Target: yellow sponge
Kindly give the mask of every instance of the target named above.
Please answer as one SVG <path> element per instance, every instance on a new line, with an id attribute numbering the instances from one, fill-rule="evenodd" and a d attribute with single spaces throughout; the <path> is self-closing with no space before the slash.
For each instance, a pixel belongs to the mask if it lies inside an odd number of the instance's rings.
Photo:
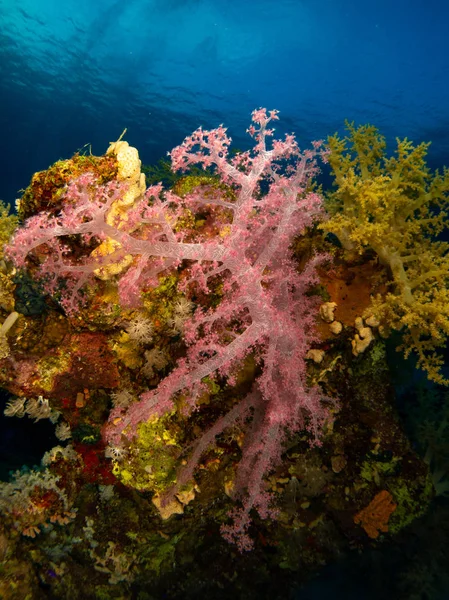
<path id="1" fill-rule="evenodd" d="M 111 143 L 105 155 L 115 155 L 118 165 L 117 181 L 126 182 L 128 187 L 125 193 L 113 203 L 106 219 L 108 224 L 117 226 L 117 222 L 127 222 L 127 216 L 126 212 L 142 197 L 146 189 L 145 180 L 145 174 L 141 172 L 141 163 L 137 149 L 129 145 L 128 142 L 120 140 Z M 104 280 L 108 280 L 121 272 L 129 266 L 133 260 L 130 255 L 125 257 L 120 262 L 111 265 L 105 266 L 95 271 L 96 276 Z M 118 242 L 111 240 L 105 240 L 94 252 L 94 256 L 105 256 L 112 253 L 121 246 Z"/>

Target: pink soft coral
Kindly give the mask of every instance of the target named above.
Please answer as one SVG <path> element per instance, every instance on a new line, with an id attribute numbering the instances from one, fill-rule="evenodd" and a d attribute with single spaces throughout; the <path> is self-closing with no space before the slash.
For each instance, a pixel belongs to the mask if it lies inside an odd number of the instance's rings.
<path id="1" fill-rule="evenodd" d="M 51 249 L 40 268 L 51 289 L 61 277 L 68 281 L 70 293 L 79 294 L 84 284 L 91 281 L 95 269 L 128 255 L 135 257 L 133 263 L 118 281 L 122 301 L 132 305 L 139 296 L 143 283 L 155 279 L 158 273 L 175 268 L 184 260 L 189 260 L 188 276 L 184 283 L 186 293 L 195 285 L 207 293 L 211 281 L 222 280 L 223 299 L 215 309 L 197 309 L 184 328 L 187 354 L 157 388 L 143 394 L 139 402 L 112 411 L 105 436 L 110 445 L 117 447 L 136 434 L 138 425 L 153 416 L 173 410 L 173 397 L 182 390 L 187 412 L 195 409 L 204 388 L 204 378 L 219 374 L 232 385 L 238 366 L 249 353 L 256 353 L 262 369 L 252 391 L 199 438 L 167 499 L 191 478 L 201 456 L 223 430 L 238 423 L 247 429 L 233 492 L 242 505 L 233 515 L 233 524 L 222 528 L 226 538 L 237 543 L 242 550 L 252 546 L 247 532 L 252 508 L 257 509 L 263 518 L 272 514 L 262 478 L 280 462 L 283 442 L 287 434 L 308 428 L 313 442 L 317 442 L 328 412 L 319 388 L 307 386 L 305 356 L 314 338 L 313 326 L 316 302 L 305 293 L 316 280 L 315 265 L 324 258 L 315 256 L 299 274 L 290 257 L 290 245 L 295 235 L 303 232 L 321 213 L 321 197 L 310 189 L 311 180 L 317 173 L 316 157 L 321 154 L 320 143 L 315 143 L 312 150 L 301 153 L 292 134 L 267 146 L 267 137 L 274 133 L 266 126 L 277 117 L 277 111 L 253 111 L 253 123 L 248 131 L 256 142 L 252 151 L 228 156 L 230 141 L 223 126 L 211 131 L 198 130 L 171 152 L 173 169 L 187 169 L 194 164 L 213 167 L 224 185 L 204 195 L 197 190 L 182 199 L 172 192 L 163 193 L 160 185 L 149 188 L 144 199 L 127 214 L 127 221 L 113 226 L 105 221 L 112 199 L 122 192 L 118 187 L 98 188 L 92 199 L 86 191 L 93 181 L 77 181 L 69 186 L 70 205 L 57 217 L 34 216 L 16 235 L 8 251 L 18 265 L 24 266 L 26 255 L 42 243 Z M 185 206 L 194 212 L 204 204 L 233 215 L 216 237 L 185 242 L 183 234 L 174 227 Z M 116 253 L 100 259 L 89 256 L 82 261 L 72 261 L 58 241 L 60 236 L 70 235 L 115 239 L 120 245 Z M 75 310 L 75 304 L 67 298 L 64 305 L 71 311 Z"/>

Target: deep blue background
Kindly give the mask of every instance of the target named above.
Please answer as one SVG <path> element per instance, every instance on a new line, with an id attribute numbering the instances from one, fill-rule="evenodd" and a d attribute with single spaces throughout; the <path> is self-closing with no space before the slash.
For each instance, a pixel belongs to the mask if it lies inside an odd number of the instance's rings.
<path id="1" fill-rule="evenodd" d="M 0 129 L 2 136 L 2 158 L 0 162 L 0 198 L 11 203 L 36 170 L 46 168 L 58 158 L 68 157 L 88 142 L 98 155 L 128 126 L 127 140 L 138 147 L 144 163 L 153 163 L 198 126 L 213 127 L 224 122 L 238 147 L 244 148 L 250 111 L 259 106 L 281 110 L 278 132 L 295 131 L 302 147 L 341 128 L 345 118 L 377 125 L 388 137 L 407 136 L 415 141 L 432 140 L 431 159 L 433 167 L 449 163 L 449 0 L 374 0 L 367 2 L 348 0 L 68 0 L 0 0 Z"/>

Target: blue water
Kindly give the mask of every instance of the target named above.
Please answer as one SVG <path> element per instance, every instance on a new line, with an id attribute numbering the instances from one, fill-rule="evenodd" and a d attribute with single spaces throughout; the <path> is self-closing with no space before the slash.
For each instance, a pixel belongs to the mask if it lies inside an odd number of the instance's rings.
<path id="1" fill-rule="evenodd" d="M 407 136 L 417 142 L 430 139 L 433 143 L 430 155 L 433 167 L 449 162 L 449 2 L 445 0 L 375 0 L 369 3 L 350 0 L 257 0 L 63 0 L 0 0 L 0 126 L 3 138 L 0 183 L 0 198 L 11 203 L 36 170 L 45 168 L 60 157 L 67 157 L 89 142 L 95 154 L 103 154 L 109 141 L 117 139 L 124 128 L 128 127 L 127 140 L 138 147 L 144 163 L 153 163 L 198 126 L 213 127 L 224 122 L 239 149 L 245 146 L 250 111 L 259 106 L 281 110 L 278 131 L 295 131 L 302 146 L 342 128 L 345 119 L 376 124 L 388 137 Z"/>

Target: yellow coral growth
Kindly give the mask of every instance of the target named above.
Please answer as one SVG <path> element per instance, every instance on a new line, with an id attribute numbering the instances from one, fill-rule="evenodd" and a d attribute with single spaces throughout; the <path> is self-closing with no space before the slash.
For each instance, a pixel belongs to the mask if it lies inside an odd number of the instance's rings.
<path id="1" fill-rule="evenodd" d="M 442 361 L 435 350 L 445 345 L 449 332 L 449 244 L 437 240 L 437 236 L 447 227 L 447 202 L 449 194 L 449 171 L 445 168 L 442 174 L 431 172 L 426 163 L 428 142 L 414 146 L 408 139 L 398 140 L 395 156 L 387 157 L 385 139 L 376 128 L 368 125 L 357 128 L 347 122 L 349 136 L 342 139 L 335 135 L 329 138 L 330 153 L 329 160 L 335 180 L 336 190 L 328 196 L 328 207 L 331 217 L 321 228 L 336 235 L 349 254 L 363 253 L 368 246 L 376 252 L 381 263 L 389 267 L 392 278 L 391 292 L 373 301 L 373 310 L 384 326 L 403 332 L 405 354 L 416 353 L 419 366 L 427 371 L 429 377 L 437 382 L 446 383 L 440 372 Z"/>

